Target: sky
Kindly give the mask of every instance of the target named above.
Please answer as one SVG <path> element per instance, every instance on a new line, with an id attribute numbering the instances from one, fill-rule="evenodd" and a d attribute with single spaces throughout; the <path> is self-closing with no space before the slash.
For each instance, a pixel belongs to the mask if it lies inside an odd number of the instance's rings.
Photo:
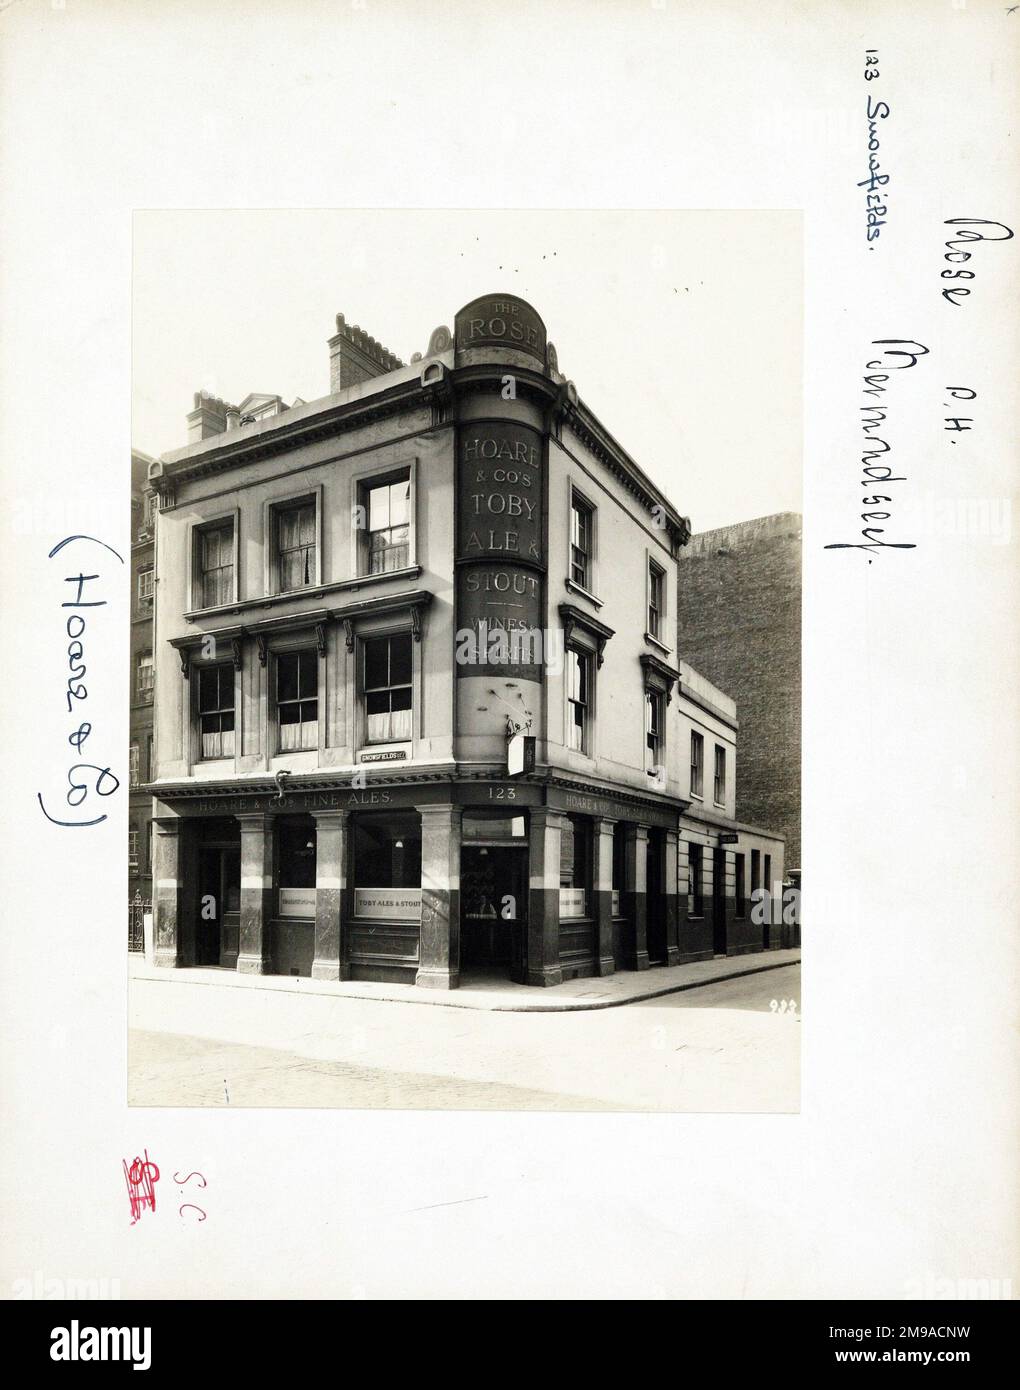
<path id="1" fill-rule="evenodd" d="M 339 311 L 405 361 L 426 349 L 431 331 L 480 294 L 507 292 L 526 298 L 543 318 L 562 371 L 602 422 L 698 531 L 785 510 L 801 511 L 802 219 L 797 211 L 476 211 L 240 209 L 136 212 L 133 224 L 133 446 L 155 456 L 184 446 L 193 394 L 202 388 L 235 403 L 255 391 L 312 401 L 329 392 L 328 340 Z"/>

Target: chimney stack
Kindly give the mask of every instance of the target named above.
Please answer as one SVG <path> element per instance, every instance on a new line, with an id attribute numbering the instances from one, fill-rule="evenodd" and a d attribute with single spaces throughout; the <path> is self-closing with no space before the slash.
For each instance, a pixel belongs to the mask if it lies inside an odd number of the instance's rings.
<path id="1" fill-rule="evenodd" d="M 335 394 L 352 386 L 402 367 L 404 363 L 356 325 L 347 325 L 343 314 L 336 314 L 336 334 L 329 339 L 330 359 L 330 393 Z"/>
<path id="2" fill-rule="evenodd" d="M 194 409 L 187 415 L 188 433 L 188 444 L 193 443 L 225 431 L 228 426 L 228 412 L 233 412 L 236 408 L 202 390 L 194 395 Z"/>

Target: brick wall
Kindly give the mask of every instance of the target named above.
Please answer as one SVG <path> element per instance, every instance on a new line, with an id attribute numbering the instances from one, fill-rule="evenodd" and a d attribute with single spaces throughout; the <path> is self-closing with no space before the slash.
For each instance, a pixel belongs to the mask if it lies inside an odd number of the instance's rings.
<path id="1" fill-rule="evenodd" d="M 801 517 L 793 513 L 784 513 L 694 535 L 680 554 L 678 607 L 678 648 L 680 656 L 737 701 L 738 730 L 736 818 L 774 830 L 786 838 L 786 868 L 800 869 L 801 659 Z"/>

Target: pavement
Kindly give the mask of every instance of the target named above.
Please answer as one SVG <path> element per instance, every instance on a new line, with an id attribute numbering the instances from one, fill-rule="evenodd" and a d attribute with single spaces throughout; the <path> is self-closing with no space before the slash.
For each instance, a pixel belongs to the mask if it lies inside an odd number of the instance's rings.
<path id="1" fill-rule="evenodd" d="M 234 988 L 304 995 L 514 1012 L 559 1012 L 611 1008 L 742 976 L 777 969 L 800 962 L 801 950 L 797 948 L 718 958 L 671 967 L 652 967 L 644 971 L 620 971 L 610 976 L 573 980 L 548 989 L 511 983 L 502 973 L 466 977 L 456 990 L 425 989 L 413 985 L 347 981 L 329 982 L 302 977 L 241 975 L 236 970 L 192 967 L 173 969 L 151 965 L 139 954 L 129 954 L 129 978 L 170 986 Z"/>
<path id="2" fill-rule="evenodd" d="M 128 1100 L 134 1106 L 285 1107 L 535 1111 L 624 1111 L 796 1113 L 799 1107 L 800 1021 L 799 965 L 788 961 L 762 970 L 759 956 L 701 963 L 702 980 L 657 987 L 642 971 L 640 987 L 654 992 L 621 1008 L 622 999 L 591 1001 L 553 1010 L 458 1004 L 448 995 L 408 1001 L 398 1010 L 389 1000 L 289 978 L 279 990 L 222 984 L 223 973 L 214 971 L 141 972 L 131 982 Z M 219 989 L 193 976 L 216 975 Z M 676 975 L 699 967 L 678 967 L 659 975 Z M 613 979 L 576 984 L 607 986 Z"/>

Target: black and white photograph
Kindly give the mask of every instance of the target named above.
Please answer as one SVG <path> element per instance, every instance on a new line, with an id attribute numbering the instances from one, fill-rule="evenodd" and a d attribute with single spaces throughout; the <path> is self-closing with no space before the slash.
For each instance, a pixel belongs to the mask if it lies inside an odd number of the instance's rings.
<path id="1" fill-rule="evenodd" d="M 135 416 L 141 444 L 165 427 L 176 448 L 133 448 L 129 1091 L 132 1104 L 795 1111 L 798 1107 L 800 994 L 800 428 L 801 217 L 797 214 L 411 213 L 140 213 L 135 238 Z M 390 292 L 409 242 L 434 270 L 427 293 Z M 447 288 L 469 293 L 436 324 L 425 316 Z M 783 398 L 788 428 L 775 437 L 762 405 Z M 241 246 L 210 297 L 203 266 L 227 263 L 226 248 Z M 244 289 L 271 262 L 271 284 L 252 300 Z M 386 340 L 361 326 L 375 297 Z M 359 315 L 315 313 L 328 293 Z M 188 374 L 201 389 L 173 399 Z M 328 336 L 303 341 L 317 319 Z"/>
<path id="2" fill-rule="evenodd" d="M 0 1304 L 10 1307 L 8 1349 L 32 1378 L 138 1370 L 166 1382 L 296 1378 L 349 1347 L 348 1304 L 396 1302 L 410 1344 L 419 1304 L 525 1303 L 533 1342 L 560 1304 L 675 1303 L 730 1378 L 881 1364 L 1008 1365 L 1008 1307 L 1019 1291 L 1020 552 L 1017 545 L 1020 277 L 1020 6 L 993 0 L 204 0 L 0 0 L 0 257 L 2 792 Z"/>

